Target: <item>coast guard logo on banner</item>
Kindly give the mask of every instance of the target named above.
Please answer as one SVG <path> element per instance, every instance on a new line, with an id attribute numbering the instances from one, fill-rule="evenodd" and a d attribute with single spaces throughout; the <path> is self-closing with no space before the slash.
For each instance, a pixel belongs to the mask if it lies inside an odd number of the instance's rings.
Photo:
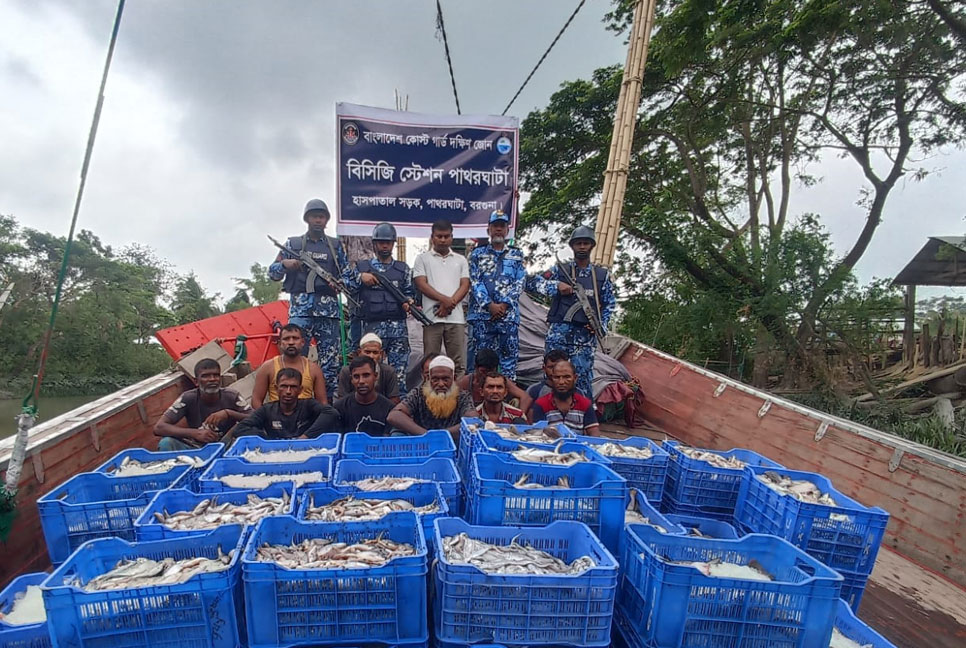
<path id="1" fill-rule="evenodd" d="M 504 155 L 508 153 L 512 150 L 512 144 L 510 138 L 503 136 L 505 137 L 501 137 L 497 140 L 496 147 L 498 152 Z"/>
<path id="2" fill-rule="evenodd" d="M 359 127 L 353 122 L 346 122 L 342 128 L 342 137 L 344 142 L 348 145 L 353 145 L 357 143 L 359 138 Z"/>

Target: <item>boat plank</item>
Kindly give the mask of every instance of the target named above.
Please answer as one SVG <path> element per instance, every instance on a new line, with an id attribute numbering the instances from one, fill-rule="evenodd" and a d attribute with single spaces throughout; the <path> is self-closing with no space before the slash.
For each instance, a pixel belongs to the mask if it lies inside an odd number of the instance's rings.
<path id="1" fill-rule="evenodd" d="M 89 471 L 121 450 L 132 447 L 157 448 L 153 431 L 153 423 L 181 391 L 181 383 L 175 382 L 152 394 L 134 399 L 126 406 L 97 423 L 100 439 L 100 452 L 93 447 L 89 424 L 74 424 L 73 428 L 60 430 L 61 439 L 39 450 L 44 467 L 44 482 L 38 482 L 32 466 L 26 466 L 21 476 L 18 495 L 18 514 L 0 560 L 0 583 L 5 583 L 22 573 L 47 570 L 50 565 L 36 504 L 37 499 L 79 472 Z M 142 422 L 136 403 L 138 399 L 142 399 L 149 423 Z"/>
<path id="2" fill-rule="evenodd" d="M 881 552 L 861 603 L 859 617 L 900 648 L 960 648 L 966 644 L 966 597 L 962 591 L 945 579 L 919 567 L 895 552 L 887 549 Z"/>
<path id="3" fill-rule="evenodd" d="M 912 452 L 906 452 L 894 473 L 887 468 L 895 449 L 885 436 L 859 434 L 832 421 L 822 441 L 813 440 L 821 421 L 776 401 L 762 417 L 757 416 L 769 394 L 751 393 L 729 386 L 715 398 L 713 394 L 722 382 L 687 365 L 635 343 L 623 354 L 621 361 L 640 382 L 646 395 L 644 416 L 670 434 L 690 444 L 720 449 L 745 447 L 767 455 L 789 467 L 828 474 L 842 492 L 867 504 L 877 505 L 890 512 L 893 518 L 887 531 L 886 545 L 966 586 L 966 547 L 963 542 L 966 525 L 962 512 L 966 504 L 966 473 L 956 468 L 963 463 L 953 460 L 943 463 Z M 906 442 L 896 441 L 899 446 L 913 447 Z"/>

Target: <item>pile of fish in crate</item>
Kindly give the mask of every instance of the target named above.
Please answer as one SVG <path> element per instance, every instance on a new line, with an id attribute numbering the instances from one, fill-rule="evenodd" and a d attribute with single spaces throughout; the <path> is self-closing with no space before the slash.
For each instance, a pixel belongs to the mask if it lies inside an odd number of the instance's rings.
<path id="1" fill-rule="evenodd" d="M 384 646 L 388 647 L 541 646 L 660 648 L 884 648 L 891 645 L 854 616 L 889 515 L 845 497 L 820 475 L 789 470 L 748 450 L 711 451 L 637 438 L 615 440 L 577 436 L 564 426 L 503 426 L 464 418 L 457 446 L 446 431 L 431 431 L 422 436 L 375 438 L 362 434 L 327 434 L 313 440 L 269 441 L 251 437 L 181 453 L 124 451 L 92 472 L 76 476 L 37 501 L 54 573 L 23 575 L 0 593 L 0 648 L 201 646 L 206 647 Z"/>

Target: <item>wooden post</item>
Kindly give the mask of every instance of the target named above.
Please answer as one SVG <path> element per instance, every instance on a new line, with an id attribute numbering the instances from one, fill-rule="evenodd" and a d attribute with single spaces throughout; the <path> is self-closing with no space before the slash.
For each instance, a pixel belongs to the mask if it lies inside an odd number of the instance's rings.
<path id="1" fill-rule="evenodd" d="M 912 284 L 906 286 L 905 303 L 905 315 L 903 345 L 903 358 L 904 364 L 911 367 L 915 364 L 916 346 L 914 326 L 915 328 L 915 302 L 916 286 Z"/>
<path id="2" fill-rule="evenodd" d="M 930 328 L 928 323 L 923 323 L 921 327 L 921 334 L 920 334 L 923 357 L 923 366 L 927 367 L 931 366 L 931 356 L 932 342 L 930 334 Z"/>
<path id="3" fill-rule="evenodd" d="M 622 82 L 616 111 L 612 138 L 602 192 L 602 198 L 595 229 L 597 244 L 593 251 L 593 262 L 610 267 L 613 263 L 629 169 L 629 161 L 640 102 L 641 90 L 649 40 L 654 21 L 655 7 L 658 0 L 638 0 L 634 10 L 634 17 Z"/>

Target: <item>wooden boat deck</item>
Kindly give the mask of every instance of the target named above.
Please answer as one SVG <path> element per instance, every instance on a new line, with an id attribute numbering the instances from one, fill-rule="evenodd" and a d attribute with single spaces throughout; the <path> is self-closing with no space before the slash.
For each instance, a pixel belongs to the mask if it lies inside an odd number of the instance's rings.
<path id="1" fill-rule="evenodd" d="M 858 616 L 899 648 L 963 648 L 966 644 L 966 590 L 946 578 L 923 567 L 883 545 L 861 602 Z M 617 423 L 606 423 L 601 426 L 603 436 L 622 438 L 629 436 L 643 436 L 655 441 L 676 438 L 654 423 L 646 422 L 645 427 L 630 429 Z"/>

